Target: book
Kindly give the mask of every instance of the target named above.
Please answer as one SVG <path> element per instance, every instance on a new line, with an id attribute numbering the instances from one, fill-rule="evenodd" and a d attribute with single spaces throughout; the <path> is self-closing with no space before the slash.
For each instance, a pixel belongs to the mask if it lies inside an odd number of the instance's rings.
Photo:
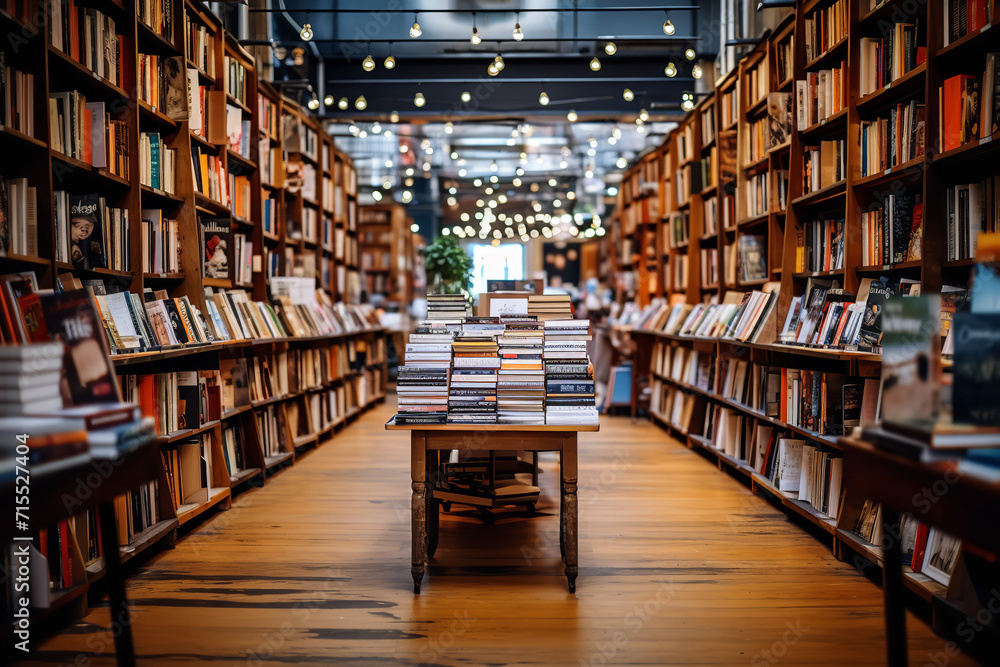
<path id="1" fill-rule="evenodd" d="M 1000 385 L 997 381 L 996 359 L 1000 351 L 1000 313 L 956 312 L 952 323 L 955 339 L 954 363 L 952 389 L 953 418 L 956 423 L 995 427 L 1000 425 L 1000 402 L 998 392 Z"/>
<path id="2" fill-rule="evenodd" d="M 938 416 L 940 376 L 939 300 L 934 296 L 907 297 L 893 297 L 885 300 L 882 315 L 883 338 L 882 343 L 882 419 L 887 422 L 917 419 L 933 420 Z"/>
<path id="3" fill-rule="evenodd" d="M 203 276 L 207 278 L 229 279 L 229 265 L 228 254 L 232 222 L 227 218 L 211 218 L 202 220 L 201 230 L 203 237 L 203 254 L 202 258 L 203 264 Z"/>
<path id="4" fill-rule="evenodd" d="M 104 233 L 104 207 L 102 198 L 96 194 L 70 197 L 69 239 L 70 259 L 75 269 L 107 268 L 107 260 Z"/>
<path id="5" fill-rule="evenodd" d="M 876 281 L 865 279 L 863 288 L 859 292 L 859 302 L 864 296 L 864 312 L 862 317 L 858 345 L 867 348 L 875 348 L 881 344 L 883 332 L 882 323 L 882 311 L 887 300 L 891 294 L 891 288 L 884 277 Z"/>
<path id="6" fill-rule="evenodd" d="M 70 292 L 42 294 L 42 302 L 47 328 L 53 340 L 60 341 L 64 344 L 64 375 L 62 384 L 63 398 L 66 405 L 71 406 L 121 400 L 115 373 L 111 363 L 106 340 L 102 333 L 103 329 L 94 300 L 84 289 Z"/>

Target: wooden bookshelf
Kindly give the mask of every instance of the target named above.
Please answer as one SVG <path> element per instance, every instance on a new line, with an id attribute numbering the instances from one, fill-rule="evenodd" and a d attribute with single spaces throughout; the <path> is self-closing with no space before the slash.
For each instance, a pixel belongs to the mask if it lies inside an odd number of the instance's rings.
<path id="1" fill-rule="evenodd" d="M 100 76 L 49 41 L 51 14 L 35 2 L 24 3 L 30 16 L 17 17 L 0 10 L 0 28 L 24 38 L 14 50 L 3 47 L 7 67 L 33 75 L 31 130 L 0 124 L 0 151 L 22 157 L 0 163 L 0 177 L 6 180 L 25 178 L 37 197 L 37 246 L 34 253 L 10 252 L 0 259 L 0 274 L 33 270 L 41 288 L 55 288 L 62 273 L 84 280 L 101 279 L 118 291 L 165 290 L 169 297 L 185 297 L 204 314 L 206 287 L 245 289 L 254 301 L 271 300 L 271 275 L 310 277 L 336 301 L 360 304 L 357 240 L 357 178 L 351 159 L 339 150 L 316 118 L 272 84 L 258 79 L 255 57 L 239 44 L 209 7 L 198 0 L 164 0 L 164 12 L 140 18 L 141 3 L 130 0 L 76 4 L 95 8 L 113 18 L 121 46 L 119 70 Z M 261 340 L 236 340 L 112 356 L 119 376 L 219 369 L 221 360 L 271 358 L 299 350 L 327 351 L 324 382 L 271 398 L 265 403 L 236 406 L 216 420 L 159 437 L 163 452 L 188 436 L 206 436 L 213 466 L 207 501 L 173 506 L 165 467 L 161 472 L 155 501 L 159 520 L 135 534 L 121 548 L 121 560 L 134 558 L 154 547 L 173 546 L 179 528 L 194 525 L 211 510 L 228 508 L 232 497 L 255 480 L 265 483 L 281 466 L 295 463 L 302 447 L 320 445 L 387 394 L 386 332 L 370 324 L 333 335 Z M 96 193 L 129 217 L 129 236 L 113 240 L 128 253 L 128 263 L 118 268 L 78 268 L 58 252 L 64 241 L 57 232 L 53 198 L 58 190 L 77 195 Z M 121 122 L 126 132 L 124 172 L 96 166 L 55 149 L 48 111 L 49 94 L 77 91 L 89 102 L 103 102 L 112 120 Z M 180 62 L 185 95 L 188 85 L 187 70 L 205 95 L 205 130 L 199 131 L 194 117 L 169 116 L 165 105 L 141 99 L 140 65 L 148 55 Z M 163 219 L 176 221 L 180 248 L 179 265 L 173 270 L 143 269 L 143 210 L 159 211 Z M 201 224 L 210 218 L 228 226 L 231 240 L 241 234 L 249 245 L 245 275 L 237 276 L 234 243 L 227 245 L 229 277 L 204 277 Z M 173 151 L 175 183 L 169 188 L 140 184 L 142 133 L 158 133 L 161 146 Z M 52 608 L 77 604 L 83 614 L 88 584 L 104 576 L 103 558 L 87 561 L 78 549 L 73 558 L 75 586 L 54 592 Z M 191 165 L 194 154 L 217 157 L 225 187 L 221 194 L 199 193 Z M 257 416 L 271 409 L 283 427 L 285 450 L 266 456 Z M 315 169 L 315 193 L 305 197 L 292 191 L 285 169 L 293 157 Z M 228 475 L 224 462 L 224 432 L 234 427 L 242 433 L 244 468 Z M 285 119 L 311 131 L 313 140 L 308 148 L 286 146 Z M 315 213 L 315 231 L 290 237 L 291 222 L 301 223 L 309 210 Z M 205 50 L 196 53 L 190 48 L 189 24 L 205 32 Z M 243 141 L 230 144 L 226 114 L 239 121 Z M 230 177 L 245 179 L 240 198 L 228 182 Z M 272 222 L 264 224 L 265 201 L 271 200 Z M 73 519 L 81 535 L 86 516 Z M 342 230 L 338 252 L 335 230 Z M 172 24 L 158 25 L 169 14 Z M 44 24 L 32 28 L 38 15 Z"/>
<path id="2" fill-rule="evenodd" d="M 410 221 L 402 204 L 361 205 L 358 209 L 358 247 L 362 285 L 370 300 L 373 295 L 377 295 L 385 305 L 402 310 L 415 297 L 409 274 L 413 271 L 415 260 Z"/>
<path id="3" fill-rule="evenodd" d="M 1000 136 L 979 136 L 943 152 L 939 128 L 943 81 L 959 73 L 983 77 L 987 53 L 994 51 L 999 15 L 994 6 L 981 27 L 946 44 L 942 17 L 945 0 L 910 6 L 890 1 L 872 9 L 868 0 L 846 0 L 845 34 L 819 30 L 831 43 L 806 45 L 810 23 L 822 12 L 831 12 L 836 0 L 805 0 L 733 69 L 677 125 L 659 149 L 663 162 L 660 189 L 661 226 L 669 226 L 672 215 L 687 214 L 691 231 L 686 243 L 661 246 L 659 272 L 670 277 L 663 291 L 634 294 L 637 306 L 661 295 L 694 304 L 724 298 L 728 289 L 744 292 L 765 284 L 760 280 L 731 279 L 732 247 L 744 233 L 764 236 L 768 279 L 781 285 L 774 320 L 780 330 L 793 297 L 802 295 L 810 278 L 832 279 L 855 296 L 863 279 L 885 276 L 891 283 L 903 278 L 920 280 L 922 293 L 935 293 L 944 285 L 969 286 L 973 259 L 948 260 L 947 188 L 1000 175 Z M 720 451 L 702 434 L 714 406 L 722 406 L 756 423 L 770 424 L 793 436 L 836 450 L 835 436 L 812 433 L 720 396 L 711 387 L 696 387 L 651 367 L 648 384 L 657 391 L 650 404 L 650 418 L 763 495 L 828 543 L 838 559 L 856 557 L 881 568 L 881 550 L 854 534 L 854 522 L 866 498 L 845 497 L 838 516 L 827 516 L 808 504 L 780 492 L 745 461 Z M 775 331 L 751 343 L 683 337 L 633 327 L 637 361 L 652 358 L 649 351 L 658 345 L 710 354 L 717 372 L 721 358 L 736 357 L 771 366 L 841 373 L 855 379 L 878 378 L 882 370 L 880 353 L 779 343 Z M 889 194 L 919 195 L 923 208 L 920 258 L 871 263 L 864 260 L 864 215 Z M 910 99 L 924 106 L 924 152 L 862 177 L 862 124 L 883 116 Z M 864 62 L 861 44 L 864 38 L 883 38 L 894 22 L 915 21 L 926 27 L 926 43 L 919 43 L 921 59 L 865 95 L 861 95 Z M 806 226 L 822 220 L 843 220 L 843 267 L 798 268 L 796 250 Z M 828 110 L 825 118 L 799 126 L 795 98 L 797 82 L 841 68 L 843 108 Z M 791 137 L 761 154 L 749 156 L 750 134 L 756 121 L 769 118 L 768 94 L 792 92 Z M 844 178 L 807 190 L 804 153 L 824 141 L 844 141 Z M 714 145 L 719 155 L 715 188 L 688 189 L 678 196 L 680 171 Z M 787 190 L 779 202 L 775 178 L 768 179 L 767 211 L 748 210 L 743 190 L 753 176 L 787 171 Z M 707 229 L 704 202 L 712 197 L 736 196 L 730 225 L 725 223 L 720 205 L 718 231 Z M 922 599 L 938 603 L 947 590 L 922 575 L 904 571 L 904 583 Z M 618 274 L 633 269 L 621 244 L 632 240 L 621 230 L 604 239 L 608 255 L 619 257 Z M 641 159 L 627 169 L 617 204 L 619 226 L 634 203 L 624 182 L 638 177 Z M 718 250 L 719 284 L 702 280 L 699 263 L 706 249 Z M 714 105 L 716 130 L 713 143 L 699 131 Z M 735 160 L 723 159 L 729 131 L 735 133 Z M 778 58 L 791 54 L 788 76 L 779 75 Z M 677 263 L 686 262 L 686 285 L 677 283 Z M 679 403 L 686 411 L 679 420 L 673 408 Z"/>

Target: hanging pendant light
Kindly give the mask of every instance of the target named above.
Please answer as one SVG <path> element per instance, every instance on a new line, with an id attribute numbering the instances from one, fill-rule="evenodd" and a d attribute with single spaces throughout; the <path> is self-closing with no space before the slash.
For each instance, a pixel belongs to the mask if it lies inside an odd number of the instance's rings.
<path id="1" fill-rule="evenodd" d="M 623 99 L 628 102 L 632 101 L 634 98 L 634 93 L 629 88 L 625 88 L 623 92 Z"/>
<path id="2" fill-rule="evenodd" d="M 314 36 L 314 32 L 312 28 L 311 23 L 304 23 L 300 31 L 300 37 L 302 40 L 307 42 L 312 40 Z"/>
<path id="3" fill-rule="evenodd" d="M 410 36 L 413 38 L 419 38 L 422 34 L 422 30 L 417 20 L 418 12 L 415 12 L 414 17 L 414 22 L 409 31 Z"/>
<path id="4" fill-rule="evenodd" d="M 347 97 L 341 97 L 337 103 L 338 108 L 342 110 L 346 110 L 349 105 L 349 101 Z"/>
<path id="5" fill-rule="evenodd" d="M 677 72 L 677 68 L 674 62 L 670 61 L 665 68 L 664 72 L 666 76 L 672 78 L 676 76 Z"/>
<path id="6" fill-rule="evenodd" d="M 515 41 L 522 41 L 524 36 L 519 22 L 519 12 L 517 12 L 516 17 L 516 21 L 512 36 Z"/>
<path id="7" fill-rule="evenodd" d="M 362 63 L 363 69 L 367 72 L 371 72 L 375 67 L 375 62 L 370 54 L 365 57 Z"/>
<path id="8" fill-rule="evenodd" d="M 362 110 L 366 109 L 367 105 L 367 101 L 363 95 L 362 95 L 357 98 L 355 102 L 355 106 L 357 110 Z"/>
<path id="9" fill-rule="evenodd" d="M 474 11 L 473 16 L 473 26 L 472 33 L 470 39 L 471 44 L 475 45 L 479 45 L 482 40 L 478 32 L 476 24 L 476 14 Z"/>
<path id="10" fill-rule="evenodd" d="M 426 100 L 424 96 L 421 92 L 416 92 L 414 99 L 414 104 L 418 107 L 422 107 L 426 104 Z"/>
<path id="11" fill-rule="evenodd" d="M 389 53 L 383 63 L 385 68 L 391 70 L 396 66 L 396 62 L 394 57 L 392 54 L 392 42 L 389 42 Z"/>
<path id="12" fill-rule="evenodd" d="M 542 91 L 539 96 L 539 103 L 543 106 L 547 106 L 551 100 L 545 91 Z"/>
<path id="13" fill-rule="evenodd" d="M 601 70 L 601 62 L 596 56 L 592 58 L 589 64 L 590 69 L 595 72 Z"/>
<path id="14" fill-rule="evenodd" d="M 604 49 L 606 54 L 610 56 L 610 55 L 614 55 L 617 51 L 617 45 L 613 42 L 606 42 Z"/>
<path id="15" fill-rule="evenodd" d="M 668 36 L 673 36 L 676 30 L 669 18 L 669 14 L 665 10 L 665 21 L 662 27 L 663 32 Z"/>

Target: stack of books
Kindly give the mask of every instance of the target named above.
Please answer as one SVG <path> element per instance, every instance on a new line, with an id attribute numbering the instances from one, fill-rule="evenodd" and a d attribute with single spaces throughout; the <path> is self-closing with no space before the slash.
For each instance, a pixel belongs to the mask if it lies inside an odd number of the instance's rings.
<path id="1" fill-rule="evenodd" d="M 536 317 L 538 321 L 543 322 L 550 320 L 560 320 L 572 318 L 571 302 L 569 294 L 554 295 L 532 294 L 528 297 L 528 315 Z"/>
<path id="2" fill-rule="evenodd" d="M 542 354 L 544 338 L 542 324 L 533 316 L 501 316 L 504 329 L 498 339 L 500 358 L 499 378 L 497 388 L 498 422 L 539 425 L 545 423 L 544 405 L 545 383 Z"/>
<path id="3" fill-rule="evenodd" d="M 456 334 L 452 345 L 453 355 L 453 372 L 449 391 L 447 423 L 462 424 L 497 424 L 497 381 L 500 362 L 496 337 L 503 328 L 498 318 L 468 317 L 462 325 L 461 331 Z"/>
<path id="4" fill-rule="evenodd" d="M 461 323 L 462 319 L 470 314 L 465 296 L 459 294 L 428 294 L 427 299 L 427 321 L 436 322 Z"/>
<path id="5" fill-rule="evenodd" d="M 31 344 L 0 346 L 0 416 L 14 416 L 61 409 L 64 405 L 59 388 L 63 365 L 63 345 L 57 341 Z"/>
<path id="6" fill-rule="evenodd" d="M 440 424 L 447 423 L 449 380 L 453 334 L 441 327 L 422 327 L 409 336 L 405 351 L 405 364 L 399 367 L 397 377 L 398 410 L 397 424 Z"/>
<path id="7" fill-rule="evenodd" d="M 592 340 L 589 331 L 589 320 L 567 320 L 546 320 L 544 332 L 544 355 L 546 390 L 545 418 L 547 424 L 559 425 L 574 424 L 598 424 L 598 419 L 594 391 L 593 369 L 586 349 L 587 341 Z"/>

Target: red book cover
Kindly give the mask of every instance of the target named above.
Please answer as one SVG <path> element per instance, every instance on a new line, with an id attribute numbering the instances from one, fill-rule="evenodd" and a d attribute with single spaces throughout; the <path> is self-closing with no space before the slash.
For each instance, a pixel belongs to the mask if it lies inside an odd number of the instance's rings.
<path id="1" fill-rule="evenodd" d="M 787 389 L 788 385 L 787 383 L 788 377 L 786 368 L 781 368 L 781 385 L 783 389 L 783 395 L 780 404 L 780 414 L 779 416 L 781 421 L 787 423 L 787 409 L 788 393 Z"/>
<path id="2" fill-rule="evenodd" d="M 923 523 L 919 523 L 916 532 L 911 567 L 914 572 L 920 572 L 922 569 L 922 565 L 925 552 L 926 544 L 928 533 L 928 529 L 927 525 Z"/>
<path id="3" fill-rule="evenodd" d="M 942 152 L 958 148 L 961 144 L 963 91 L 965 86 L 965 80 L 974 78 L 969 75 L 955 75 L 945 80 L 943 85 L 942 100 Z"/>
<path id="4" fill-rule="evenodd" d="M 83 112 L 84 151 L 83 160 L 88 164 L 93 165 L 92 123 L 93 119 L 93 111 L 85 108 Z"/>
<path id="5" fill-rule="evenodd" d="M 922 64 L 926 61 L 926 47 L 920 46 L 917 47 L 916 60 L 916 65 L 918 66 Z"/>
<path id="6" fill-rule="evenodd" d="M 61 579 L 63 584 L 63 588 L 70 588 L 73 584 L 72 565 L 70 553 L 70 543 L 71 537 L 69 529 L 68 522 L 62 521 L 59 525 L 59 535 L 61 574 Z"/>
<path id="7" fill-rule="evenodd" d="M 30 342 L 46 342 L 50 340 L 41 305 L 41 297 L 33 292 L 18 298 L 18 305 L 24 329 L 27 333 Z"/>

